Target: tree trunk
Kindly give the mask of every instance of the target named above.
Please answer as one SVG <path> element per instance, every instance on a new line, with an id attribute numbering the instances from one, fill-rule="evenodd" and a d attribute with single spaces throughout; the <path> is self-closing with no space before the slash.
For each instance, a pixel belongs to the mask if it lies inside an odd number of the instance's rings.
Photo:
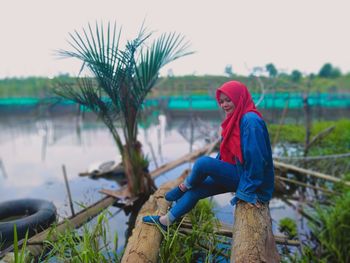
<path id="1" fill-rule="evenodd" d="M 121 261 L 123 263 L 128 262 L 132 263 L 137 262 L 158 262 L 160 244 L 162 239 L 162 235 L 159 229 L 155 226 L 150 225 L 142 223 L 142 217 L 148 215 L 162 215 L 166 214 L 168 208 L 170 203 L 165 200 L 164 197 L 165 193 L 177 185 L 181 183 L 188 174 L 189 170 L 186 170 L 181 176 L 174 180 L 166 183 L 159 188 L 154 194 L 150 196 L 149 200 L 145 203 L 140 212 L 137 218 L 136 223 L 131 236 L 128 241 L 123 257 Z"/>
<path id="2" fill-rule="evenodd" d="M 142 151 L 142 146 L 140 142 L 136 141 L 130 145 L 127 144 L 124 146 L 123 159 L 124 170 L 127 178 L 128 184 L 128 189 L 132 196 L 143 195 L 149 195 L 153 193 L 156 188 L 154 183 L 148 171 L 148 167 L 145 167 L 145 159 L 144 155 Z"/>
<path id="3" fill-rule="evenodd" d="M 255 263 L 266 262 L 271 263 L 280 262 L 280 258 L 277 249 L 274 237 L 272 231 L 271 219 L 268 204 L 261 205 L 261 208 L 254 207 L 250 207 L 250 205 L 244 202 L 239 202 L 236 206 L 234 217 L 233 236 L 231 258 L 231 262 L 240 263 Z"/>

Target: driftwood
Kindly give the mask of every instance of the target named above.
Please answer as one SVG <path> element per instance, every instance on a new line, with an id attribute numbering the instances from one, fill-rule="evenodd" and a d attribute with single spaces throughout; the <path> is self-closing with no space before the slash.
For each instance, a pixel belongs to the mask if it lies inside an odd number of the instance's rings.
<path id="1" fill-rule="evenodd" d="M 261 208 L 253 207 L 244 202 L 239 202 L 236 206 L 234 217 L 235 219 L 233 229 L 233 238 L 231 254 L 231 262 L 240 263 L 246 263 L 255 262 L 253 263 L 267 262 L 271 263 L 280 262 L 280 258 L 276 247 L 276 243 L 272 231 L 271 220 L 269 208 L 267 204 L 261 204 Z"/>
<path id="2" fill-rule="evenodd" d="M 166 183 L 161 186 L 149 199 L 143 206 L 140 211 L 137 218 L 135 226 L 129 239 L 121 262 L 128 262 L 132 263 L 137 262 L 158 262 L 159 249 L 162 237 L 161 233 L 157 227 L 145 224 L 142 223 L 142 217 L 147 215 L 158 214 L 163 215 L 166 213 L 170 203 L 165 200 L 164 197 L 165 193 L 177 185 L 181 183 L 188 174 L 189 170 L 186 170 L 181 176 L 174 180 Z"/>

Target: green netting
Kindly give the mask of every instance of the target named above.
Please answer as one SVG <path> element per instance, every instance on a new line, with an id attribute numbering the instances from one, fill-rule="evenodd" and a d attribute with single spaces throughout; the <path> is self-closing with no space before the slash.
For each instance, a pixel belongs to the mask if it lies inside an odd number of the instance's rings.
<path id="1" fill-rule="evenodd" d="M 154 106 L 158 106 L 161 100 L 167 104 L 169 109 L 178 110 L 190 109 L 191 108 L 195 110 L 215 110 L 219 108 L 215 99 L 208 96 L 194 95 L 192 96 L 175 96 L 156 98 L 145 100 L 144 107 Z M 303 94 L 299 93 L 272 93 L 270 94 L 265 94 L 263 99 L 260 103 L 258 107 L 264 109 L 282 109 L 286 107 L 291 109 L 296 108 L 302 108 L 304 104 L 303 99 Z M 346 108 L 350 107 L 350 94 L 342 94 L 312 93 L 308 95 L 308 104 L 313 107 L 336 108 Z M 50 103 L 50 99 L 26 98 L 0 98 L 0 106 L 23 106 L 21 105 L 29 106 L 41 103 Z M 255 103 L 260 99 L 260 94 L 251 94 Z M 75 103 L 67 100 L 63 100 L 58 103 L 61 104 L 73 104 Z"/>
<path id="2" fill-rule="evenodd" d="M 282 109 L 286 107 L 291 108 L 301 108 L 304 106 L 303 95 L 300 93 L 276 93 L 274 94 L 265 94 L 263 100 L 259 103 L 259 108 L 267 109 L 271 109 L 276 108 Z M 193 109 L 201 109 L 212 110 L 217 109 L 218 105 L 214 99 L 208 96 L 195 96 L 191 97 L 191 100 L 187 97 L 174 96 L 169 98 L 168 108 L 173 109 L 189 109 L 191 105 Z M 350 107 L 350 94 L 308 94 L 308 104 L 312 107 L 316 106 L 320 107 L 331 108 L 345 108 Z M 260 94 L 252 94 L 253 99 L 256 104 L 260 98 Z"/>
<path id="3" fill-rule="evenodd" d="M 1 98 L 0 101 L 0 105 L 10 105 L 8 106 L 15 105 L 34 105 L 38 103 L 39 101 L 39 99 L 35 98 Z"/>

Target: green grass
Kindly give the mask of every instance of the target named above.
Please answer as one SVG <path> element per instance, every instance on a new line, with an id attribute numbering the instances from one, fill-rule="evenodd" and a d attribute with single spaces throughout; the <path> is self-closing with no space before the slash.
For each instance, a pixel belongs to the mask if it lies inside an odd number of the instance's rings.
<path id="1" fill-rule="evenodd" d="M 331 126 L 335 126 L 335 129 L 328 135 L 321 140 L 314 146 L 310 149 L 309 155 L 321 155 L 328 154 L 345 153 L 350 151 L 350 119 L 341 119 L 337 121 L 321 121 L 323 122 L 315 121 L 312 123 L 311 134 L 311 139 L 319 133 L 327 128 Z M 286 124 L 280 127 L 278 124 L 270 124 L 268 128 L 271 140 L 272 142 L 279 128 L 280 130 L 278 141 L 285 143 L 296 144 L 303 145 L 305 140 L 305 129 L 304 125 Z"/>
<path id="2" fill-rule="evenodd" d="M 187 215 L 192 225 L 192 230 L 185 234 L 179 229 L 185 223 L 183 218 L 180 223 L 171 226 L 167 232 L 162 231 L 164 238 L 161 244 L 160 251 L 160 262 L 196 262 L 200 259 L 200 262 L 216 262 L 217 257 L 224 255 L 228 256 L 230 249 L 225 248 L 219 249 L 218 246 L 221 241 L 217 236 L 213 234 L 214 227 L 218 225 L 218 221 L 215 216 L 212 210 L 213 204 L 206 200 L 201 200 L 191 212 Z"/>
<path id="3" fill-rule="evenodd" d="M 54 259 L 58 262 L 82 262 L 86 263 L 91 262 L 95 263 L 106 262 L 119 262 L 120 260 L 119 255 L 117 255 L 118 237 L 115 233 L 113 248 L 110 247 L 110 243 L 108 240 L 109 227 L 106 212 L 102 212 L 97 218 L 96 224 L 90 229 L 86 223 L 79 231 L 69 228 L 63 233 L 58 232 L 56 227 L 52 227 L 48 238 L 45 242 L 45 246 L 49 252 L 42 256 L 44 262 L 51 262 L 50 259 Z M 52 237 L 56 237 L 53 240 Z"/>
<path id="4" fill-rule="evenodd" d="M 31 259 L 30 255 L 29 254 L 27 250 L 26 252 L 26 248 L 28 237 L 28 230 L 26 233 L 21 249 L 19 249 L 18 240 L 17 228 L 15 224 L 14 227 L 14 252 L 14 262 L 17 263 L 29 262 Z"/>
<path id="5" fill-rule="evenodd" d="M 318 223 L 310 222 L 310 226 L 318 244 L 318 248 L 316 252 L 319 257 L 327 260 L 327 262 L 336 262 L 343 263 L 350 262 L 350 191 L 346 191 L 342 196 L 333 198 L 332 204 L 328 206 L 322 205 L 317 205 L 314 213 L 314 217 Z"/>

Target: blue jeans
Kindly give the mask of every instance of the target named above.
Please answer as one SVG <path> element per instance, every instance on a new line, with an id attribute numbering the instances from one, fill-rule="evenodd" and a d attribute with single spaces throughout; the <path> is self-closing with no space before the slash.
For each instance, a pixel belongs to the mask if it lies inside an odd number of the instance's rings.
<path id="1" fill-rule="evenodd" d="M 190 211 L 196 204 L 199 200 L 207 197 L 228 192 L 235 192 L 238 186 L 240 178 L 237 168 L 235 165 L 225 162 L 215 158 L 205 156 L 200 158 L 195 162 L 190 175 L 185 179 L 184 183 L 188 189 L 170 210 L 170 216 L 173 220 L 179 218 Z"/>

